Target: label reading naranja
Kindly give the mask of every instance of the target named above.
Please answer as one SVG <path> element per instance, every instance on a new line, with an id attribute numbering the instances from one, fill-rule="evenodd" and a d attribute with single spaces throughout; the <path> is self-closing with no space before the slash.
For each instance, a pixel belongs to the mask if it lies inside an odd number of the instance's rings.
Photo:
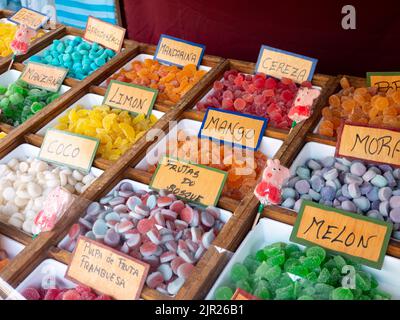
<path id="1" fill-rule="evenodd" d="M 58 92 L 68 72 L 67 69 L 42 64 L 34 62 L 29 62 L 25 67 L 20 77 L 20 79 L 33 86 L 53 92 Z"/>
<path id="2" fill-rule="evenodd" d="M 390 89 L 399 90 L 400 88 L 400 72 L 367 72 L 367 86 L 369 87 L 376 86 L 378 87 L 378 91 L 385 92 L 386 92 Z"/>
<path id="3" fill-rule="evenodd" d="M 129 84 L 113 80 L 112 80 L 109 85 L 106 93 L 104 97 L 103 103 L 111 107 L 122 109 L 136 114 L 142 113 L 148 116 L 150 115 L 156 99 L 158 92 L 157 90 L 133 84 Z"/>
<path id="4" fill-rule="evenodd" d="M 75 249 L 73 253 L 71 262 L 66 273 L 67 278 L 92 288 L 100 293 L 108 295 L 117 300 L 137 300 L 139 297 L 146 279 L 150 266 L 143 262 L 104 245 L 82 236 L 80 236 Z"/>
<path id="5" fill-rule="evenodd" d="M 39 159 L 49 162 L 70 167 L 74 169 L 83 170 L 81 171 L 89 172 L 91 167 L 101 140 L 95 138 L 58 130 L 52 128 L 47 130 L 46 134 L 42 143 L 39 155 Z"/>
<path id="6" fill-rule="evenodd" d="M 154 57 L 154 59 L 167 64 L 171 64 L 183 67 L 188 64 L 193 64 L 199 66 L 205 51 L 205 45 L 203 45 L 187 41 L 177 38 L 162 34 L 160 37 L 156 51 Z"/>
<path id="7" fill-rule="evenodd" d="M 360 125 L 347 123 L 343 123 L 339 129 L 336 150 L 336 157 L 345 157 L 355 159 L 360 159 L 372 162 L 387 164 L 394 166 L 400 166 L 400 130 L 394 129 L 389 129 L 364 125 Z"/>
<path id="8" fill-rule="evenodd" d="M 119 52 L 123 46 L 123 42 L 125 35 L 126 29 L 123 28 L 90 16 L 88 18 L 84 35 L 84 39 L 89 41 L 98 43 L 114 51 Z"/>
<path id="9" fill-rule="evenodd" d="M 301 83 L 304 81 L 311 81 L 318 61 L 317 59 L 308 57 L 301 55 L 278 49 L 263 45 L 260 50 L 255 70 L 256 73 L 262 73 L 280 79 L 284 77 L 291 79 L 297 83 Z"/>
<path id="10" fill-rule="evenodd" d="M 392 230 L 392 225 L 386 222 L 359 215 L 334 208 L 325 206 L 312 202 L 303 200 L 297 219 L 290 237 L 291 241 L 307 246 L 316 245 L 377 269 L 381 269 Z"/>
<path id="11" fill-rule="evenodd" d="M 23 7 L 12 16 L 8 19 L 11 21 L 18 24 L 23 24 L 30 28 L 34 30 L 38 30 L 40 28 L 48 21 L 49 17 L 39 12 Z"/>
<path id="12" fill-rule="evenodd" d="M 248 115 L 239 114 L 234 112 L 220 110 L 213 108 L 208 108 L 204 117 L 199 133 L 199 138 L 211 138 L 217 140 L 231 143 L 235 145 L 248 148 L 248 149 L 257 150 L 261 142 L 265 129 L 266 129 L 268 120 L 264 118 Z"/>
<path id="13" fill-rule="evenodd" d="M 216 206 L 227 177 L 227 172 L 222 171 L 214 168 L 207 167 L 203 165 L 192 164 L 182 160 L 164 156 L 160 162 L 152 178 L 150 187 L 157 190 L 164 189 L 187 201 L 207 206 L 211 205 Z"/>
<path id="14" fill-rule="evenodd" d="M 239 288 L 237 288 L 232 297 L 231 300 L 258 300 L 260 299 L 255 296 L 254 296 L 247 292 Z"/>

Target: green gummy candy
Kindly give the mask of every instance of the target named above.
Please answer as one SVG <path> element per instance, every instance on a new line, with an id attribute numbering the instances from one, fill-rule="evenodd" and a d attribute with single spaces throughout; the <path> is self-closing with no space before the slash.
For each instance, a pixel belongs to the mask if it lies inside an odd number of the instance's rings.
<path id="1" fill-rule="evenodd" d="M 334 300 L 354 300 L 354 296 L 351 290 L 347 288 L 339 287 L 338 287 L 331 292 L 331 299 Z"/>
<path id="2" fill-rule="evenodd" d="M 285 260 L 285 255 L 286 254 L 282 253 L 275 256 L 271 257 L 266 260 L 267 264 L 271 266 L 279 266 L 284 264 Z"/>
<path id="3" fill-rule="evenodd" d="M 336 264 L 338 269 L 340 270 L 344 269 L 343 268 L 347 263 L 345 259 L 341 256 L 336 255 L 333 259 Z"/>
<path id="4" fill-rule="evenodd" d="M 6 93 L 7 89 L 6 87 L 0 85 L 0 95 L 2 95 Z"/>
<path id="5" fill-rule="evenodd" d="M 309 270 L 303 265 L 299 264 L 299 265 L 292 266 L 292 267 L 287 269 L 287 272 L 291 273 L 300 277 L 305 277 L 309 272 Z"/>
<path id="6" fill-rule="evenodd" d="M 306 275 L 306 279 L 311 281 L 313 282 L 317 282 L 318 278 L 318 275 L 314 272 L 310 272 L 310 273 Z"/>
<path id="7" fill-rule="evenodd" d="M 318 256 L 322 262 L 323 260 L 324 262 L 326 255 L 326 251 L 322 248 L 317 246 L 313 246 L 306 249 L 306 256 L 309 257 L 314 256 Z"/>
<path id="8" fill-rule="evenodd" d="M 303 256 L 304 256 L 303 252 L 297 251 L 299 252 L 291 252 L 289 256 L 291 258 L 298 259 Z"/>
<path id="9" fill-rule="evenodd" d="M 360 271 L 356 273 L 356 288 L 361 290 L 364 291 L 369 291 L 371 288 L 371 277 L 368 273 Z"/>
<path id="10" fill-rule="evenodd" d="M 246 267 L 250 273 L 255 273 L 257 269 L 260 265 L 261 264 L 254 256 L 248 255 L 250 256 L 247 256 L 243 262 L 243 263 Z"/>
<path id="11" fill-rule="evenodd" d="M 294 291 L 294 287 L 292 283 L 291 285 L 290 285 L 286 287 L 280 288 L 276 290 L 276 294 L 275 299 L 280 300 L 292 300 L 295 298 Z"/>
<path id="12" fill-rule="evenodd" d="M 305 256 L 307 257 L 302 257 L 301 256 L 300 261 L 303 265 L 309 269 L 314 269 L 320 266 L 321 262 L 322 262 L 320 256 Z"/>
<path id="13" fill-rule="evenodd" d="M 278 266 L 271 266 L 267 271 L 264 276 L 264 278 L 270 281 L 277 279 L 281 274 L 281 268 Z"/>
<path id="14" fill-rule="evenodd" d="M 313 300 L 315 299 L 311 296 L 307 295 L 302 295 L 304 296 L 300 296 L 297 300 Z"/>
<path id="15" fill-rule="evenodd" d="M 246 267 L 243 264 L 237 263 L 232 267 L 230 274 L 231 280 L 234 282 L 247 279 L 249 276 L 249 272 Z"/>
<path id="16" fill-rule="evenodd" d="M 316 295 L 320 296 L 323 300 L 324 299 L 328 300 L 331 294 L 334 289 L 334 287 L 327 284 L 322 283 L 318 283 L 315 285 Z"/>
<path id="17" fill-rule="evenodd" d="M 42 103 L 38 102 L 34 102 L 31 107 L 32 108 L 30 108 L 33 113 L 36 113 L 42 109 L 44 108 L 42 107 L 44 107 Z"/>
<path id="18" fill-rule="evenodd" d="M 11 94 L 9 98 L 11 103 L 15 105 L 16 104 L 18 104 L 23 103 L 24 99 L 24 96 L 23 95 L 18 93 Z"/>
<path id="19" fill-rule="evenodd" d="M 321 272 L 318 277 L 317 281 L 320 283 L 328 283 L 331 275 L 330 274 L 329 270 L 325 268 L 324 267 L 321 271 Z"/>
<path id="20" fill-rule="evenodd" d="M 266 281 L 262 280 L 260 280 L 256 286 L 254 291 L 253 294 L 257 297 L 264 300 L 268 300 L 272 298 L 270 291 L 268 287 L 268 283 Z"/>
<path id="21" fill-rule="evenodd" d="M 251 291 L 252 293 L 252 288 L 249 282 L 249 281 L 243 279 L 236 282 L 236 288 L 239 288 L 245 291 L 250 293 Z"/>
<path id="22" fill-rule="evenodd" d="M 0 107 L 2 108 L 6 108 L 10 105 L 10 101 L 9 98 L 3 98 L 0 102 Z"/>
<path id="23" fill-rule="evenodd" d="M 258 250 L 256 253 L 256 260 L 260 262 L 266 261 L 267 260 L 267 256 L 264 252 L 264 250 Z"/>
<path id="24" fill-rule="evenodd" d="M 216 289 L 215 294 L 215 299 L 218 300 L 229 300 L 232 298 L 233 294 L 233 292 L 231 288 L 224 286 Z"/>
<path id="25" fill-rule="evenodd" d="M 285 249 L 285 254 L 289 256 L 291 253 L 296 252 L 300 252 L 300 250 L 299 246 L 298 246 L 294 244 L 288 244 Z"/>

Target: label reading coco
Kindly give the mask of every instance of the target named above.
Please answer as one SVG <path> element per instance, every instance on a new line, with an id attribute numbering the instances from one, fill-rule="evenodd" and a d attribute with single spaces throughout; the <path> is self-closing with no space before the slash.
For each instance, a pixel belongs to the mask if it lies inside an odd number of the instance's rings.
<path id="1" fill-rule="evenodd" d="M 205 51 L 205 45 L 203 45 L 187 41 L 177 38 L 162 34 L 160 37 L 158 45 L 154 56 L 156 60 L 167 64 L 171 64 L 183 67 L 188 64 L 194 64 L 198 67 L 199 66 Z"/>
<path id="2" fill-rule="evenodd" d="M 122 109 L 137 114 L 141 113 L 149 116 L 155 103 L 158 92 L 157 90 L 133 84 L 129 84 L 113 80 L 112 80 L 109 85 L 106 93 L 104 99 L 103 103 L 111 107 Z"/>
<path id="3" fill-rule="evenodd" d="M 20 79 L 33 86 L 44 89 L 48 91 L 54 92 L 58 92 L 68 72 L 67 69 L 42 64 L 34 62 L 28 62 L 23 71 L 20 77 Z"/>
<path id="4" fill-rule="evenodd" d="M 221 193 L 227 177 L 227 172 L 197 164 L 192 164 L 185 161 L 165 156 L 164 156 L 160 162 L 152 178 L 150 185 L 152 188 L 157 190 L 164 189 L 187 201 L 209 206 L 210 205 L 215 206 L 217 203 Z"/>
<path id="5" fill-rule="evenodd" d="M 379 91 L 383 92 L 387 92 L 390 88 L 396 90 L 400 89 L 400 72 L 367 72 L 367 83 L 368 87 L 377 86 Z"/>
<path id="6" fill-rule="evenodd" d="M 289 240 L 305 245 L 316 245 L 335 252 L 372 267 L 381 269 L 392 230 L 392 226 L 386 222 L 351 213 L 334 208 L 325 206 L 308 201 L 303 201 L 291 235 Z"/>
<path id="7" fill-rule="evenodd" d="M 396 166 L 400 166 L 400 130 L 380 128 L 364 125 L 360 125 L 345 123 L 344 122 L 339 130 L 335 156 L 359 159 Z"/>
<path id="8" fill-rule="evenodd" d="M 318 61 L 317 59 L 308 57 L 301 55 L 278 49 L 263 45 L 260 50 L 255 70 L 256 74 L 259 72 L 280 79 L 283 77 L 291 79 L 297 83 L 301 83 L 304 81 L 311 81 Z"/>
<path id="9" fill-rule="evenodd" d="M 68 132 L 57 130 L 52 128 L 47 130 L 40 150 L 39 157 L 42 160 L 53 163 L 64 165 L 69 167 L 87 172 L 90 171 L 92 164 L 100 142 L 99 139 Z"/>
<path id="10" fill-rule="evenodd" d="M 101 20 L 90 16 L 88 18 L 84 35 L 84 38 L 89 41 L 98 43 L 108 48 L 117 52 L 120 51 L 123 45 L 123 41 L 125 36 L 126 29 L 121 27 Z"/>
<path id="11" fill-rule="evenodd" d="M 199 133 L 199 138 L 210 138 L 231 143 L 235 145 L 245 147 L 254 150 L 258 149 L 262 139 L 265 130 L 267 126 L 268 119 L 255 116 L 239 114 L 234 112 L 220 110 L 213 108 L 208 108 L 202 123 Z"/>
<path id="12" fill-rule="evenodd" d="M 72 280 L 92 288 L 117 300 L 135 300 L 139 298 L 141 292 L 150 267 L 148 264 L 138 260 L 85 237 L 80 236 L 75 249 L 73 253 L 72 260 L 67 270 L 66 277 Z"/>
<path id="13" fill-rule="evenodd" d="M 11 21 L 18 24 L 23 24 L 32 29 L 37 30 L 40 28 L 48 21 L 49 17 L 39 12 L 23 7 L 12 16 L 8 19 Z"/>

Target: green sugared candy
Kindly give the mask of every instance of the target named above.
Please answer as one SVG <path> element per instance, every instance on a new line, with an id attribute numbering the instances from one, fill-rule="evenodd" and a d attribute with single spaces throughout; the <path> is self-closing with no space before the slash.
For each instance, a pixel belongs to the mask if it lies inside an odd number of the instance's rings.
<path id="1" fill-rule="evenodd" d="M 7 88 L 0 86 L 0 111 L 1 109 L 0 121 L 12 125 L 16 127 L 24 122 L 42 109 L 48 104 L 59 97 L 59 94 L 36 88 L 30 86 L 21 80 L 18 80 L 7 87 Z"/>
<path id="2" fill-rule="evenodd" d="M 239 288 L 261 299 L 290 300 L 384 300 L 392 298 L 389 294 L 378 289 L 378 283 L 372 275 L 362 270 L 362 266 L 339 255 L 330 255 L 321 247 L 310 247 L 303 251 L 295 244 L 286 244 L 279 242 L 265 247 L 246 257 L 242 263 L 235 263 L 230 272 L 231 283 L 216 290 L 215 298 L 227 300 L 231 298 L 235 289 Z M 345 276 L 350 274 L 343 271 L 345 266 L 348 270 L 350 266 L 354 267 L 355 273 L 355 288 L 348 287 Z"/>

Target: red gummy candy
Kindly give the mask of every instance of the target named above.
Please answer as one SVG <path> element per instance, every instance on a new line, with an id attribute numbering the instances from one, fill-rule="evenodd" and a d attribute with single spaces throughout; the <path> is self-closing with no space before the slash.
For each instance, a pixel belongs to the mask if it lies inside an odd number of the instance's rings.
<path id="1" fill-rule="evenodd" d="M 44 299 L 42 300 L 56 300 L 56 299 L 60 293 L 62 293 L 63 292 L 59 289 L 54 288 L 52 289 L 47 290 L 44 296 Z"/>
<path id="2" fill-rule="evenodd" d="M 62 300 L 81 300 L 81 296 L 76 290 L 70 289 L 72 290 L 66 290 L 68 291 L 64 292 Z"/>
<path id="3" fill-rule="evenodd" d="M 40 294 L 37 289 L 36 289 L 32 287 L 27 287 L 29 288 L 24 289 L 21 294 L 28 300 L 40 300 L 41 297 Z"/>
<path id="4" fill-rule="evenodd" d="M 111 300 L 111 297 L 110 297 L 106 295 L 100 295 L 94 300 Z"/>
<path id="5" fill-rule="evenodd" d="M 246 102 L 245 100 L 241 98 L 237 98 L 236 100 L 235 98 L 234 104 L 234 108 L 239 111 L 244 110 L 244 109 L 246 106 Z"/>

